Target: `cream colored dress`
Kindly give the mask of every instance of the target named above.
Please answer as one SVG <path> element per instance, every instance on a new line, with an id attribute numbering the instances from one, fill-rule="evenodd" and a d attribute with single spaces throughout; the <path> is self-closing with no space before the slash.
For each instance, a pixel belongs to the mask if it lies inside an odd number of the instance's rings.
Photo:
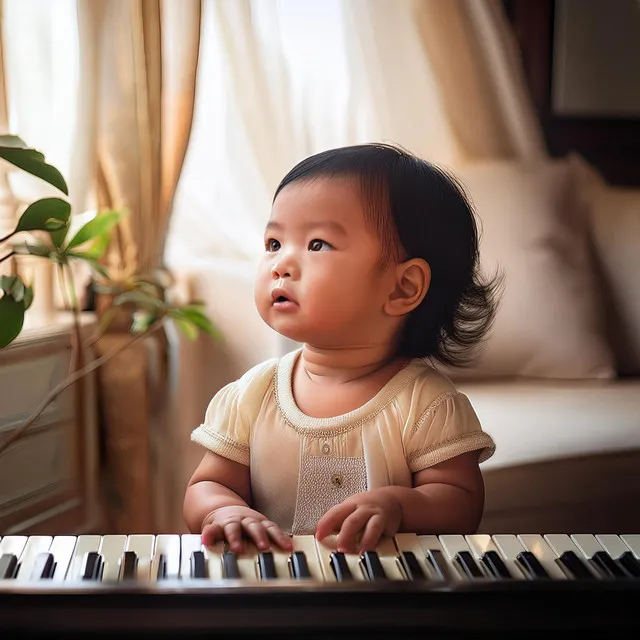
<path id="1" fill-rule="evenodd" d="M 480 462 L 494 454 L 494 441 L 483 429 L 467 397 L 456 390 L 451 381 L 436 371 L 422 359 L 414 359 L 394 376 L 378 394 L 358 409 L 336 417 L 316 419 L 301 412 L 292 396 L 292 373 L 300 349 L 254 366 L 239 379 L 223 387 L 210 401 L 203 423 L 192 432 L 192 440 L 213 452 L 250 467 L 253 507 L 292 535 L 312 534 L 319 519 L 327 510 L 355 493 L 390 485 L 411 486 L 413 473 L 468 451 L 480 450 Z"/>

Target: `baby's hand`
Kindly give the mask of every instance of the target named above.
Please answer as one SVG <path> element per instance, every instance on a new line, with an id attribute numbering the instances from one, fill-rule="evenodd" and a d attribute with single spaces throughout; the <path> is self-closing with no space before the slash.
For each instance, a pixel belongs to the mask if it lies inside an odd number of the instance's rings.
<path id="1" fill-rule="evenodd" d="M 280 527 L 260 513 L 248 507 L 240 506 L 228 506 L 217 509 L 207 517 L 201 533 L 202 543 L 206 546 L 212 545 L 218 540 L 226 540 L 230 551 L 238 553 L 243 552 L 245 547 L 243 539 L 243 534 L 249 537 L 256 545 L 259 550 L 267 550 L 270 546 L 270 539 L 284 550 L 289 550 L 293 547 L 290 538 L 282 531 Z"/>
<path id="2" fill-rule="evenodd" d="M 338 551 L 353 553 L 357 551 L 374 550 L 381 536 L 393 536 L 398 532 L 402 519 L 402 507 L 395 496 L 382 488 L 353 495 L 338 505 L 328 510 L 318 522 L 316 529 L 316 538 L 320 540 L 331 534 L 338 532 Z M 356 543 L 361 534 L 360 545 Z"/>

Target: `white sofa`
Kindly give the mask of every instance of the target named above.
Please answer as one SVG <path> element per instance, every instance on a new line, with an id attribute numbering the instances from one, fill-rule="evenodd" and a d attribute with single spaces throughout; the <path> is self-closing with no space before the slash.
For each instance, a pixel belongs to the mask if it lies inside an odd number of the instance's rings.
<path id="1" fill-rule="evenodd" d="M 572 159 L 525 166 L 507 162 L 487 163 L 460 168 L 459 174 L 473 199 L 482 222 L 484 266 L 489 270 L 498 264 L 505 272 L 506 288 L 495 328 L 476 367 L 467 372 L 448 372 L 469 397 L 485 427 L 497 443 L 496 455 L 483 465 L 486 484 L 486 506 L 481 528 L 483 532 L 640 532 L 640 230 L 640 195 L 632 190 L 609 188 L 583 164 Z M 252 302 L 252 267 L 222 263 L 189 269 L 192 294 L 207 301 L 210 314 L 226 336 L 222 342 L 183 343 L 180 351 L 178 436 L 173 440 L 178 466 L 177 486 L 183 487 L 202 452 L 189 442 L 189 431 L 198 423 L 212 394 L 251 365 L 285 348 L 258 317 Z"/>
<path id="2" fill-rule="evenodd" d="M 468 394 L 486 429 L 491 432 L 498 444 L 495 456 L 485 463 L 486 505 L 481 528 L 482 532 L 640 532 L 640 190 L 609 187 L 580 161 L 573 159 L 567 162 L 574 176 L 584 211 L 582 222 L 588 229 L 591 260 L 584 269 L 597 283 L 595 315 L 603 322 L 597 329 L 599 338 L 604 337 L 613 363 L 613 372 L 590 376 L 587 371 L 568 363 L 562 377 L 554 377 L 553 365 L 549 367 L 548 376 L 487 376 L 459 381 L 460 388 Z M 582 335 L 585 350 L 593 349 L 593 336 Z M 576 378 L 571 378 L 571 365 L 576 368 Z M 597 355 L 606 366 L 606 355 Z"/>

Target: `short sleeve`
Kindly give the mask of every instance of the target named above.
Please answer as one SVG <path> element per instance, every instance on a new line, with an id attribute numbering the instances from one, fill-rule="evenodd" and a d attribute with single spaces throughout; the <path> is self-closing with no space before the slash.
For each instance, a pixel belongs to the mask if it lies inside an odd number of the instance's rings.
<path id="1" fill-rule="evenodd" d="M 269 385 L 272 383 L 275 361 L 271 360 L 254 367 L 237 380 L 226 385 L 213 396 L 206 410 L 204 420 L 191 434 L 192 441 L 203 446 L 210 451 L 242 464 L 249 465 L 250 455 L 251 425 L 255 423 Z"/>
<path id="2" fill-rule="evenodd" d="M 419 415 L 416 421 L 405 428 L 404 445 L 409 467 L 413 473 L 471 451 L 479 451 L 479 462 L 484 462 L 495 453 L 495 444 L 490 435 L 483 431 L 478 417 L 467 396 L 456 390 L 447 390 L 435 398 Z"/>

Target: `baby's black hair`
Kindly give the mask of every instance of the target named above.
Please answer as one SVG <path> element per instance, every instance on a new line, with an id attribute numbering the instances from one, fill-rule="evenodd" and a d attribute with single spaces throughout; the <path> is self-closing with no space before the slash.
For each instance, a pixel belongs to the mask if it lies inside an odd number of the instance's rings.
<path id="1" fill-rule="evenodd" d="M 410 313 L 404 325 L 398 346 L 398 356 L 430 358 L 447 365 L 462 366 L 469 364 L 475 355 L 474 349 L 487 334 L 495 317 L 501 277 L 483 278 L 480 272 L 479 255 L 479 234 L 474 210 L 461 184 L 445 170 L 393 145 L 375 143 L 343 147 L 322 152 L 302 160 L 283 178 L 275 192 L 274 200 L 282 189 L 291 183 L 319 178 L 354 178 L 359 184 L 363 195 L 368 222 L 374 225 L 383 245 L 383 254 L 404 260 L 422 257 L 431 267 L 431 281 L 427 294 L 420 305 Z"/>

